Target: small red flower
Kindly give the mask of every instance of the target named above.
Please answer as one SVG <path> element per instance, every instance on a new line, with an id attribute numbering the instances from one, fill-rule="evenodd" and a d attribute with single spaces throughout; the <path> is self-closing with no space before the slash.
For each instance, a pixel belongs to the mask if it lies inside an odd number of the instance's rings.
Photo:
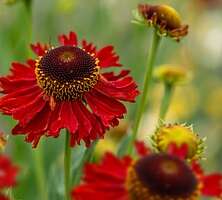
<path id="1" fill-rule="evenodd" d="M 73 199 L 78 200 L 91 200 L 95 199 L 100 200 L 130 200 L 134 199 L 143 200 L 155 200 L 159 199 L 166 200 L 170 199 L 175 200 L 196 200 L 201 194 L 204 196 L 220 197 L 221 193 L 221 174 L 216 174 L 204 176 L 202 170 L 198 164 L 191 166 L 184 160 L 175 155 L 158 153 L 160 154 L 149 153 L 145 155 L 137 160 L 135 160 L 130 157 L 119 158 L 107 152 L 101 164 L 87 164 L 85 168 L 85 175 L 83 179 L 84 183 L 81 185 L 73 189 L 72 194 Z M 136 144 L 141 147 L 141 143 Z"/>
<path id="2" fill-rule="evenodd" d="M 19 122 L 12 131 L 13 135 L 22 134 L 26 134 L 26 142 L 31 142 L 35 148 L 42 136 L 58 137 L 60 129 L 64 128 L 68 129 L 71 135 L 71 145 L 79 144 L 82 139 L 88 146 L 92 140 L 103 137 L 105 130 L 112 126 L 116 126 L 126 112 L 126 107 L 119 101 L 125 101 L 134 102 L 138 93 L 137 86 L 127 70 L 122 70 L 118 76 L 111 72 L 102 72 L 103 68 L 116 67 L 120 67 L 119 58 L 114 51 L 113 46 L 107 46 L 101 49 L 97 49 L 93 44 L 84 40 L 78 45 L 76 33 L 70 31 L 69 35 L 60 35 L 58 38 L 61 46 L 54 48 L 47 44 L 43 44 L 39 43 L 30 45 L 32 49 L 38 56 L 38 60 L 28 60 L 25 65 L 17 62 L 13 63 L 11 69 L 12 74 L 8 76 L 0 78 L 0 82 L 2 91 L 5 95 L 0 98 L 0 110 L 5 114 L 10 115 Z"/>
<path id="3" fill-rule="evenodd" d="M 5 194 L 2 194 L 2 190 L 7 188 L 15 186 L 16 182 L 16 176 L 18 172 L 18 167 L 13 165 L 12 164 L 8 157 L 4 156 L 5 155 L 0 155 L 0 200 L 8 200 L 8 198 L 3 195 Z"/>

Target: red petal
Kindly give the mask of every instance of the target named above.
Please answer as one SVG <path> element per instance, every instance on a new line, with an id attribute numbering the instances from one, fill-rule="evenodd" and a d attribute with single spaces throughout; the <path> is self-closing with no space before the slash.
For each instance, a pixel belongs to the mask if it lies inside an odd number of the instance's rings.
<path id="1" fill-rule="evenodd" d="M 109 126 L 114 118 L 122 118 L 124 113 L 126 113 L 126 109 L 124 105 L 118 101 L 111 97 L 109 97 L 103 94 L 96 91 L 97 90 L 92 90 L 92 92 L 86 94 L 86 99 L 89 105 L 92 110 L 101 120 L 104 125 L 105 126 Z"/>
<path id="2" fill-rule="evenodd" d="M 39 56 L 43 56 L 48 49 L 49 49 L 49 46 L 46 44 L 42 44 L 38 42 L 39 43 L 33 44 L 30 45 L 32 50 L 35 54 Z"/>
<path id="3" fill-rule="evenodd" d="M 25 101 L 25 98 L 29 98 L 31 96 L 28 96 L 34 92 L 32 91 L 39 91 L 41 92 L 40 88 L 36 85 L 32 85 L 30 86 L 25 88 L 25 87 L 16 91 L 10 93 L 0 98 L 0 110 L 4 112 L 6 114 L 12 114 L 12 109 L 13 109 L 19 106 L 23 105 L 28 101 Z"/>
<path id="4" fill-rule="evenodd" d="M 105 128 L 106 129 L 103 125 L 101 121 L 97 116 L 93 114 L 80 102 L 79 101 L 78 105 L 82 112 L 82 114 L 83 112 L 89 121 L 90 121 L 92 128 L 90 131 L 89 135 L 88 135 L 82 139 L 86 142 L 86 145 L 90 145 L 90 141 L 93 140 L 100 138 L 102 138 L 105 132 Z"/>
<path id="5" fill-rule="evenodd" d="M 61 105 L 57 105 L 57 110 L 56 108 L 52 115 L 56 115 L 55 116 L 50 126 L 49 135 L 53 136 L 57 136 L 62 128 L 67 128 L 71 134 L 74 134 L 77 130 L 78 126 L 78 122 L 76 116 L 73 111 L 72 104 L 71 102 L 63 102 L 59 104 Z"/>
<path id="6" fill-rule="evenodd" d="M 9 93 L 15 91 L 15 87 L 17 91 L 18 90 L 22 88 L 24 88 L 30 85 L 36 84 L 36 77 L 34 71 L 34 69 L 31 63 L 31 60 L 27 61 L 27 63 L 29 65 L 18 63 L 12 63 L 12 66 L 10 70 L 11 70 L 12 74 L 7 76 L 3 77 L 0 78 L 0 86 L 2 90 L 3 93 Z"/>
<path id="7" fill-rule="evenodd" d="M 7 197 L 0 193 L 0 200 L 9 200 Z"/>
<path id="8" fill-rule="evenodd" d="M 76 116 L 78 116 L 78 125 L 79 123 L 78 129 L 78 133 L 75 134 L 77 135 L 73 135 L 73 136 L 78 144 L 80 143 L 80 140 L 88 136 L 90 133 L 93 127 L 92 128 L 91 122 L 88 118 L 87 115 L 88 114 L 84 112 L 81 105 L 83 103 L 78 101 L 72 103 L 73 108 L 73 112 L 74 110 Z"/>
<path id="9" fill-rule="evenodd" d="M 95 55 L 96 51 L 96 47 L 93 43 L 89 43 L 85 40 L 82 40 L 82 48 L 86 50 L 85 51 L 91 54 L 94 53 Z"/>
<path id="10" fill-rule="evenodd" d="M 170 154 L 175 155 L 181 159 L 185 159 L 188 153 L 188 145 L 186 143 L 182 144 L 179 148 L 176 143 L 171 143 L 170 145 L 169 143 L 168 152 Z"/>
<path id="11" fill-rule="evenodd" d="M 114 74 L 114 72 L 107 72 L 102 74 L 104 78 L 105 77 L 107 80 L 111 81 L 114 81 L 124 77 L 128 75 L 130 72 L 130 70 L 121 70 L 121 72 L 117 75 Z"/>
<path id="12" fill-rule="evenodd" d="M 198 162 L 197 161 L 193 161 L 191 164 L 192 169 L 197 176 L 200 177 L 204 175 L 204 172 L 202 168 Z"/>
<path id="13" fill-rule="evenodd" d="M 19 120 L 19 122 L 21 126 L 25 126 L 36 114 L 42 110 L 46 103 L 46 102 L 43 98 L 43 94 L 38 91 L 35 94 L 33 91 L 32 95 L 29 95 L 30 100 L 26 100 L 22 97 L 18 98 L 20 99 L 15 99 L 15 101 L 22 101 L 23 99 L 23 103 L 18 107 L 14 107 L 16 108 L 12 109 L 12 114 L 13 118 Z"/>
<path id="14" fill-rule="evenodd" d="M 106 79 L 102 77 L 101 78 L 96 86 L 96 90 L 98 90 L 105 95 L 115 97 L 115 98 L 120 100 L 134 102 L 136 97 L 139 93 L 137 89 L 136 91 L 137 86 L 136 84 L 130 76 L 114 81 L 109 81 Z"/>
<path id="15" fill-rule="evenodd" d="M 100 61 L 99 64 L 100 67 L 103 68 L 114 66 L 122 66 L 119 62 L 119 56 L 117 56 L 115 52 L 112 50 L 114 50 L 113 46 L 107 46 L 101 49 L 97 52 L 96 56 L 99 60 Z"/>
<path id="16" fill-rule="evenodd" d="M 106 199 L 107 200 L 129 200 L 128 196 L 128 192 L 126 190 L 125 185 L 128 168 L 131 164 L 132 160 L 130 157 L 125 157 L 121 159 L 116 157 L 110 153 L 107 153 L 104 158 L 101 164 L 90 164 L 86 165 L 85 170 L 85 184 L 74 189 L 72 193 L 73 198 L 80 200 L 91 200 L 95 199 L 102 200 Z"/>
<path id="17" fill-rule="evenodd" d="M 14 127 L 11 133 L 16 135 L 19 134 L 26 134 L 26 141 L 32 143 L 34 148 L 36 147 L 38 143 L 41 136 L 44 135 L 48 127 L 50 120 L 51 114 L 51 110 L 49 106 L 49 105 L 46 104 L 44 108 L 25 126 L 23 127 L 19 124 Z"/>
<path id="18" fill-rule="evenodd" d="M 202 194 L 206 196 L 218 197 L 222 197 L 222 174 L 210 174 L 212 175 L 204 176 L 202 179 Z"/>
<path id="19" fill-rule="evenodd" d="M 12 73 L 13 74 L 7 77 L 21 79 L 31 80 L 36 79 L 36 76 L 34 71 L 35 65 L 33 67 L 33 61 L 28 59 L 27 64 L 17 63 L 19 62 L 14 62 L 13 61 L 12 66 L 10 70 Z"/>
<path id="20" fill-rule="evenodd" d="M 141 156 L 145 156 L 149 154 L 150 150 L 148 147 L 146 147 L 144 142 L 142 141 L 135 141 L 135 146 L 137 153 Z"/>
<path id="21" fill-rule="evenodd" d="M 59 35 L 58 39 L 61 45 L 70 46 L 77 46 L 77 36 L 75 32 L 70 32 L 69 35 L 66 35 L 62 34 L 64 35 Z"/>
<path id="22" fill-rule="evenodd" d="M 2 189 L 14 186 L 16 183 L 16 176 L 18 172 L 18 167 L 13 165 L 8 157 L 4 155 L 0 155 L 0 169 L 1 173 L 0 186 L 1 191 Z"/>

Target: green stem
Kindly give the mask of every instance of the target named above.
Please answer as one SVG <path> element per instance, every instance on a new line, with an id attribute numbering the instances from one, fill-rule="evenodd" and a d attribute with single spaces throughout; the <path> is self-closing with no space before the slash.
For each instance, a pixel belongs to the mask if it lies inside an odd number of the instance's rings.
<path id="1" fill-rule="evenodd" d="M 144 82 L 141 99 L 139 105 L 136 115 L 135 122 L 132 132 L 132 136 L 128 149 L 128 153 L 131 154 L 132 154 L 133 148 L 133 144 L 137 136 L 138 130 L 140 125 L 144 110 L 145 110 L 145 106 L 147 102 L 147 97 L 149 93 L 149 90 L 150 84 L 152 80 L 153 67 L 157 52 L 161 37 L 160 39 L 160 37 L 156 31 L 154 31 L 153 35 L 152 44 L 148 57 L 148 62 L 145 75 Z"/>
<path id="2" fill-rule="evenodd" d="M 94 141 L 92 145 L 90 146 L 92 147 L 86 148 L 86 149 L 82 158 L 79 165 L 75 171 L 75 175 L 73 181 L 73 185 L 76 186 L 80 183 L 81 178 L 83 169 L 85 163 L 91 162 L 93 157 L 92 158 L 93 154 L 93 153 L 98 142 L 98 140 Z"/>
<path id="3" fill-rule="evenodd" d="M 70 200 L 70 176 L 71 178 L 70 174 L 71 160 L 71 155 L 70 138 L 70 134 L 68 130 L 66 130 L 65 146 L 64 159 L 64 178 L 65 200 Z"/>
<path id="4" fill-rule="evenodd" d="M 26 56 L 30 58 L 31 56 L 32 58 L 32 52 L 30 48 L 28 48 L 31 42 L 32 42 L 33 36 L 33 24 L 32 7 L 32 2 L 33 4 L 32 0 L 23 0 L 25 7 L 27 15 L 27 19 L 26 24 L 27 22 L 26 29 L 27 34 L 26 39 L 26 44 L 25 44 L 27 47 L 27 54 Z"/>
<path id="5" fill-rule="evenodd" d="M 164 93 L 161 104 L 160 112 L 159 117 L 160 123 L 165 119 L 170 103 L 172 95 L 174 88 L 172 84 L 165 84 L 164 87 Z"/>
<path id="6" fill-rule="evenodd" d="M 37 183 L 39 190 L 40 196 L 42 200 L 48 200 L 47 190 L 46 183 L 46 179 L 44 171 L 43 151 L 43 143 L 41 146 L 39 143 L 38 150 L 37 148 L 33 154 L 35 165 L 35 170 Z M 32 28 L 33 24 L 32 17 L 32 0 L 24 0 L 24 2 L 27 14 L 27 33 L 28 31 L 27 40 L 28 44 L 31 42 L 32 38 Z M 28 47 L 28 51 L 27 54 L 29 58 L 31 54 L 31 52 Z"/>
<path id="7" fill-rule="evenodd" d="M 47 200 L 48 198 L 47 193 L 46 180 L 44 171 L 43 154 L 43 146 L 40 144 L 39 143 L 38 149 L 35 150 L 35 152 L 33 152 L 34 156 L 35 168 L 35 172 L 36 176 L 37 184 L 41 199 L 43 200 Z"/>

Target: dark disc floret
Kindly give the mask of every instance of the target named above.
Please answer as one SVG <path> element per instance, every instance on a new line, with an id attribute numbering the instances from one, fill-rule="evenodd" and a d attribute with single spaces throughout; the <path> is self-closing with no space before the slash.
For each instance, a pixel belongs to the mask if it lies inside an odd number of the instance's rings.
<path id="1" fill-rule="evenodd" d="M 174 156 L 166 154 L 154 154 L 145 157 L 136 162 L 129 172 L 128 175 L 128 188 L 131 195 L 132 199 L 155 200 L 160 200 L 158 199 L 167 200 L 169 199 L 174 200 L 191 200 L 195 199 L 198 194 L 198 186 L 197 188 L 198 183 L 196 178 L 190 167 L 182 160 Z"/>
<path id="2" fill-rule="evenodd" d="M 83 50 L 77 47 L 69 46 L 62 46 L 50 50 L 42 57 L 37 61 L 36 68 L 36 72 L 37 80 L 40 86 L 44 90 L 46 94 L 53 97 L 58 100 L 74 100 L 82 97 L 83 93 L 88 91 L 95 86 L 98 80 L 99 76 L 99 71 L 98 60 Z"/>

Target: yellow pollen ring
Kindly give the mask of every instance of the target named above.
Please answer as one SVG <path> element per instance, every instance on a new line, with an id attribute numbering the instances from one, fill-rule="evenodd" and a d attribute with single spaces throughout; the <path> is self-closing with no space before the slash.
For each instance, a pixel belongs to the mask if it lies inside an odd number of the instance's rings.
<path id="1" fill-rule="evenodd" d="M 59 80 L 57 80 L 44 73 L 43 69 L 41 69 L 40 62 L 42 58 L 40 55 L 36 61 L 35 67 L 36 65 L 35 72 L 36 76 L 38 85 L 43 89 L 46 95 L 54 98 L 55 100 L 60 101 L 68 101 L 80 99 L 82 98 L 84 93 L 90 91 L 97 83 L 99 79 L 100 75 L 100 69 L 99 62 L 98 58 L 95 58 L 95 66 L 90 74 L 86 74 L 88 75 L 80 80 L 76 80 L 74 79 L 70 81 L 63 82 Z M 90 55 L 92 54 L 87 53 Z"/>

